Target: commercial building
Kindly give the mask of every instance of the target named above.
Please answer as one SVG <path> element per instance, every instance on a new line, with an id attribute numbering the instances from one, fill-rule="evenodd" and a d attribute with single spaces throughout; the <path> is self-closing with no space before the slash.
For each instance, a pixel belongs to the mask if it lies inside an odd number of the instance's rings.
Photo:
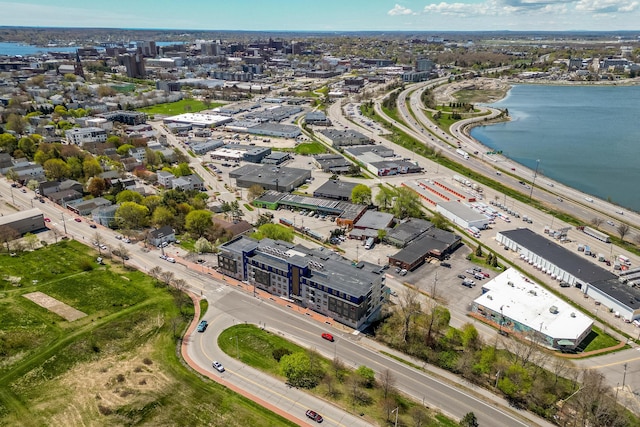
<path id="1" fill-rule="evenodd" d="M 73 128 L 65 131 L 65 135 L 69 144 L 82 145 L 85 143 L 89 143 L 106 142 L 107 138 L 107 133 L 105 129 L 98 127 L 88 127 L 86 128 Z"/>
<path id="2" fill-rule="evenodd" d="M 350 130 L 326 129 L 319 132 L 328 139 L 334 147 L 338 147 L 356 145 L 360 145 L 373 144 L 374 142 L 372 139 L 356 131 Z"/>
<path id="3" fill-rule="evenodd" d="M 239 161 L 243 160 L 252 163 L 259 163 L 271 153 L 271 147 L 247 146 L 233 144 L 229 144 L 212 151 L 209 155 L 212 159 L 216 159 L 234 161 Z"/>
<path id="4" fill-rule="evenodd" d="M 218 265 L 223 273 L 241 280 L 245 280 L 256 287 L 288 301 L 330 317 L 343 324 L 356 329 L 363 327 L 369 321 L 376 320 L 380 312 L 387 291 L 384 271 L 377 265 L 361 262 L 356 265 L 334 253 L 321 248 L 314 250 L 305 247 L 271 239 L 255 240 L 242 236 L 220 246 L 218 257 Z"/>
<path id="5" fill-rule="evenodd" d="M 456 225 L 463 228 L 475 227 L 481 230 L 485 229 L 488 225 L 490 220 L 487 216 L 472 209 L 457 201 L 451 202 L 439 202 L 436 207 L 436 212 L 440 213 Z"/>
<path id="6" fill-rule="evenodd" d="M 409 218 L 392 229 L 387 232 L 384 239 L 388 243 L 400 248 L 404 247 L 434 227 L 434 225 L 429 221 L 417 218 Z"/>
<path id="7" fill-rule="evenodd" d="M 509 269 L 482 286 L 482 295 L 473 301 L 472 309 L 473 313 L 494 323 L 502 330 L 517 334 L 548 347 L 563 350 L 574 350 L 590 332 L 594 321 L 564 301 L 558 298 L 545 288 L 529 279 L 513 269 Z"/>
<path id="8" fill-rule="evenodd" d="M 291 155 L 286 152 L 272 152 L 262 159 L 262 164 L 275 165 L 279 165 L 290 159 L 291 159 Z"/>
<path id="9" fill-rule="evenodd" d="M 141 124 L 146 123 L 147 117 L 145 113 L 132 111 L 119 110 L 115 111 L 104 113 L 99 114 L 98 117 L 102 117 L 110 121 L 122 123 L 128 125 L 137 125 Z"/>
<path id="10" fill-rule="evenodd" d="M 214 150 L 224 145 L 224 142 L 220 140 L 208 140 L 204 142 L 193 143 L 189 145 L 189 149 L 196 155 L 202 155 Z"/>
<path id="11" fill-rule="evenodd" d="M 524 228 L 496 233 L 496 241 L 519 254 L 521 261 L 529 264 L 559 282 L 565 282 L 580 289 L 588 296 L 601 303 L 601 305 L 614 312 L 619 313 L 620 317 L 629 321 L 640 319 L 640 290 L 631 284 L 623 284 L 616 275 L 592 262 L 588 259 L 557 244 L 553 241 L 528 229 Z"/>
<path id="12" fill-rule="evenodd" d="M 346 173 L 351 170 L 352 163 L 343 156 L 338 154 L 328 153 L 330 154 L 323 154 L 314 156 L 314 164 L 318 167 L 324 172 L 329 172 L 337 174 Z"/>
<path id="13" fill-rule="evenodd" d="M 275 210 L 282 206 L 291 209 L 299 209 L 311 211 L 315 211 L 322 214 L 336 216 L 336 225 L 351 228 L 354 224 L 367 210 L 367 206 L 354 204 L 347 202 L 283 193 L 275 191 L 267 191 L 257 198 L 252 202 L 254 206 Z"/>
<path id="14" fill-rule="evenodd" d="M 443 259 L 458 248 L 462 244 L 461 237 L 450 232 L 433 227 L 414 240 L 401 250 L 394 255 L 388 257 L 390 265 L 399 267 L 410 271 L 417 268 L 430 258 Z"/>
<path id="15" fill-rule="evenodd" d="M 305 123 L 310 125 L 321 126 L 331 126 L 331 121 L 327 117 L 324 112 L 320 111 L 313 111 L 305 114 Z"/>
<path id="16" fill-rule="evenodd" d="M 359 184 L 336 180 L 327 180 L 326 182 L 316 189 L 313 193 L 314 197 L 348 201 L 351 200 L 351 196 L 353 189 Z"/>
<path id="17" fill-rule="evenodd" d="M 127 77 L 132 78 L 144 78 L 146 74 L 145 66 L 143 56 L 140 54 L 126 54 L 118 56 L 119 63 L 125 66 L 126 70 Z"/>
<path id="18" fill-rule="evenodd" d="M 236 185 L 240 187 L 247 188 L 257 184 L 268 190 L 282 191 L 289 192 L 301 185 L 308 179 L 311 178 L 311 170 L 283 167 L 273 167 L 269 165 L 264 165 L 250 164 L 236 169 L 229 172 L 229 177 L 236 180 Z"/>
<path id="19" fill-rule="evenodd" d="M 249 128 L 245 131 L 251 134 L 277 137 L 284 138 L 295 138 L 301 134 L 301 130 L 297 126 L 287 125 L 283 125 L 275 123 L 267 122 L 269 123 L 261 123 L 255 126 Z"/>
<path id="20" fill-rule="evenodd" d="M 0 217 L 0 229 L 10 228 L 20 235 L 23 235 L 27 233 L 33 233 L 45 229 L 45 225 L 43 213 L 38 208 L 35 208 L 24 211 L 18 212 Z"/>
<path id="21" fill-rule="evenodd" d="M 189 125 L 196 128 L 211 127 L 216 127 L 233 121 L 233 119 L 229 117 L 220 115 L 197 113 L 186 113 L 168 117 L 163 119 L 163 123 L 167 124 L 172 123 L 180 125 Z"/>

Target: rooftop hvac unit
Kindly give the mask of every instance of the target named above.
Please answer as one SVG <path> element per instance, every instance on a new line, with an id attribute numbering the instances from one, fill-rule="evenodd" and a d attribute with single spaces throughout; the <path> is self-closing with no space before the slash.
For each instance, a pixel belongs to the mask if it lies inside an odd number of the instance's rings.
<path id="1" fill-rule="evenodd" d="M 576 316 L 575 312 L 573 312 L 569 315 L 573 318 L 577 317 Z"/>
<path id="2" fill-rule="evenodd" d="M 514 283 L 511 281 L 509 281 L 508 284 L 508 286 L 514 287 Z"/>
<path id="3" fill-rule="evenodd" d="M 557 306 L 551 306 L 549 309 L 550 313 L 555 314 L 557 314 L 559 311 Z"/>

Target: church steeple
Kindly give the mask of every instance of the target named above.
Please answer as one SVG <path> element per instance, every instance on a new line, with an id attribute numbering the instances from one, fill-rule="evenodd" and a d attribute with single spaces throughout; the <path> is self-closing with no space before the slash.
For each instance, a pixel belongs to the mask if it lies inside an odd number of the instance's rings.
<path id="1" fill-rule="evenodd" d="M 78 76 L 80 76 L 84 78 L 84 74 L 82 64 L 80 58 L 79 52 L 80 51 L 76 50 L 76 60 L 74 66 L 74 74 Z"/>

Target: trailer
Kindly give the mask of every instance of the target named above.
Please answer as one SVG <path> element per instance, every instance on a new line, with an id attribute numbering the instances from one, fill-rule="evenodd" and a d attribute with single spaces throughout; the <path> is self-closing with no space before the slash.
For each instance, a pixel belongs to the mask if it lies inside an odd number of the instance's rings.
<path id="1" fill-rule="evenodd" d="M 610 243 L 610 239 L 608 235 L 604 233 L 594 229 L 586 226 L 582 228 L 583 232 L 588 235 L 606 243 Z"/>
<path id="2" fill-rule="evenodd" d="M 463 157 L 465 159 L 469 159 L 469 154 L 465 151 L 459 148 L 459 149 L 456 150 L 456 153 Z"/>

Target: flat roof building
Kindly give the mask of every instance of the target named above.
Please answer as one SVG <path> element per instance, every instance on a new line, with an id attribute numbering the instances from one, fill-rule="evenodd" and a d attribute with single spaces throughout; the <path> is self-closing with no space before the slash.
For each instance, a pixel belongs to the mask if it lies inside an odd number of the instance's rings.
<path id="1" fill-rule="evenodd" d="M 521 261 L 529 264 L 559 282 L 565 282 L 580 289 L 584 293 L 611 310 L 620 314 L 622 318 L 631 321 L 640 319 L 640 289 L 620 282 L 615 274 L 595 264 L 584 257 L 557 244 L 553 241 L 528 229 L 509 230 L 496 233 L 496 241 L 509 249 L 519 253 Z"/>
<path id="2" fill-rule="evenodd" d="M 353 145 L 360 145 L 373 144 L 374 142 L 372 139 L 359 132 L 351 130 L 340 130 L 331 128 L 320 131 L 320 133 L 326 137 L 331 142 L 334 147 L 348 146 Z"/>
<path id="3" fill-rule="evenodd" d="M 9 228 L 15 231 L 20 235 L 23 235 L 27 233 L 32 233 L 46 228 L 45 225 L 43 213 L 37 208 L 33 208 L 0 217 L 0 228 Z"/>
<path id="4" fill-rule="evenodd" d="M 359 184 L 354 183 L 336 180 L 327 180 L 326 182 L 316 189 L 313 193 L 313 197 L 318 197 L 339 200 L 350 201 L 353 189 Z"/>
<path id="5" fill-rule="evenodd" d="M 329 317 L 352 328 L 359 329 L 369 322 L 378 318 L 382 305 L 386 298 L 385 274 L 380 266 L 364 262 L 355 264 L 324 248 L 310 249 L 303 246 L 270 239 L 255 240 L 242 236 L 220 246 L 218 257 L 218 264 L 223 273 L 239 280 L 245 280 L 262 290 Z"/>
<path id="6" fill-rule="evenodd" d="M 414 240 L 401 250 L 394 255 L 388 257 L 390 265 L 401 267 L 410 271 L 416 269 L 421 265 L 429 258 L 443 259 L 458 248 L 462 244 L 461 237 L 453 233 L 435 228 L 432 228 Z"/>
<path id="7" fill-rule="evenodd" d="M 512 332 L 551 348 L 574 350 L 590 332 L 593 324 L 593 320 L 540 285 L 533 282 L 514 269 L 509 269 L 482 285 L 482 295 L 474 300 L 472 307 L 473 313 L 494 323 L 502 330 Z"/>
<path id="8" fill-rule="evenodd" d="M 311 170 L 283 167 L 275 168 L 269 165 L 264 165 L 250 164 L 228 172 L 230 178 L 236 179 L 236 183 L 239 187 L 248 188 L 255 184 L 260 185 L 267 190 L 283 191 L 289 192 L 301 185 L 308 179 L 311 178 Z"/>
<path id="9" fill-rule="evenodd" d="M 229 117 L 220 115 L 197 113 L 185 113 L 179 115 L 168 117 L 163 119 L 163 123 L 167 124 L 172 123 L 186 125 L 190 125 L 194 127 L 216 127 L 233 121 L 233 119 Z"/>
<path id="10" fill-rule="evenodd" d="M 440 213 L 456 225 L 463 228 L 475 227 L 481 230 L 485 229 L 489 223 L 489 217 L 474 210 L 457 201 L 452 202 L 439 202 L 436 207 L 436 211 Z"/>

